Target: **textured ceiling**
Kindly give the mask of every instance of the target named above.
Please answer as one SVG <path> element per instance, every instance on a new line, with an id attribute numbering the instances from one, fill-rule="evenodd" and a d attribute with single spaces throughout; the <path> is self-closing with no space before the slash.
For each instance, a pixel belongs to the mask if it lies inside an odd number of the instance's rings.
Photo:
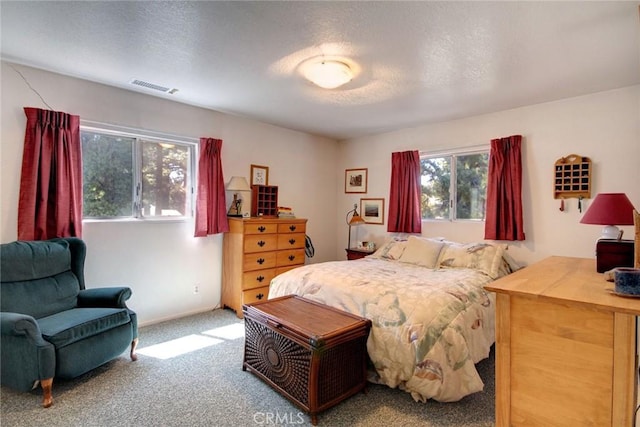
<path id="1" fill-rule="evenodd" d="M 636 84 L 640 84 L 640 28 L 637 2 L 394 2 L 142 2 L 40 2 L 0 2 L 2 59 L 206 108 L 246 116 L 277 125 L 339 139 L 355 137 L 528 105 Z M 358 74 L 350 83 L 336 90 L 322 90 L 303 79 L 298 66 L 307 59 L 321 55 L 347 57 Z M 179 90 L 172 95 L 130 85 L 133 78 Z"/>

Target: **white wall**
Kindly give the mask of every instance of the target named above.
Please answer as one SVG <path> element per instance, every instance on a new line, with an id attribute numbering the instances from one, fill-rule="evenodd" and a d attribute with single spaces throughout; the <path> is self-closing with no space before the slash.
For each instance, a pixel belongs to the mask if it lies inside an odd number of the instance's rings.
<path id="1" fill-rule="evenodd" d="M 357 230 L 353 240 L 373 240 L 380 244 L 386 237 L 391 152 L 413 149 L 425 151 L 489 144 L 490 139 L 515 134 L 524 135 L 524 213 L 526 241 L 510 243 L 510 251 L 515 258 L 528 264 L 553 254 L 592 258 L 600 227 L 580 224 L 576 200 L 567 200 L 565 212 L 559 212 L 559 201 L 553 198 L 553 165 L 558 158 L 572 153 L 590 157 L 594 163 L 592 192 L 625 192 L 636 207 L 640 209 L 640 86 L 636 86 L 543 104 L 340 142 L 285 129 L 263 123 L 21 66 L 16 66 L 53 109 L 79 115 L 83 119 L 192 137 L 208 136 L 223 139 L 223 163 L 226 180 L 235 175 L 249 176 L 250 163 L 270 166 L 269 184 L 279 185 L 279 203 L 294 208 L 298 217 L 308 218 L 308 233 L 316 246 L 316 256 L 307 262 L 318 262 L 345 258 L 347 231 L 344 214 L 362 197 L 385 199 L 385 225 L 366 225 Z M 129 305 L 139 313 L 141 325 L 212 308 L 219 304 L 221 272 L 221 236 L 193 238 L 193 222 L 152 223 L 134 222 L 85 222 L 83 236 L 88 245 L 87 278 L 89 286 L 125 284 L 134 290 Z M 0 242 L 8 242 L 16 239 L 17 207 L 25 118 L 22 108 L 28 106 L 47 108 L 8 64 L 3 62 L 1 70 L 0 211 Z M 424 222 L 423 235 L 436 235 L 463 242 L 483 239 L 483 225 L 460 222 Z M 363 167 L 369 168 L 368 193 L 364 195 L 344 194 L 344 170 Z M 630 238 L 633 227 L 624 227 L 625 235 Z M 200 294 L 193 295 L 193 286 L 198 283 Z"/>
<path id="2" fill-rule="evenodd" d="M 365 167 L 369 169 L 369 189 L 365 196 L 345 194 L 339 181 L 339 201 L 340 211 L 337 215 L 338 224 L 344 224 L 344 215 L 360 197 L 383 197 L 388 204 L 391 152 L 417 149 L 424 152 L 488 144 L 494 138 L 518 134 L 523 135 L 523 200 L 526 241 L 509 243 L 510 253 L 520 261 L 530 263 L 552 255 L 594 257 L 595 241 L 600 234 L 601 226 L 579 224 L 582 214 L 577 210 L 577 198 L 565 201 L 565 212 L 559 212 L 560 201 L 553 198 L 554 163 L 558 159 L 573 153 L 590 157 L 593 163 L 592 184 L 592 199 L 598 192 L 625 192 L 636 208 L 640 209 L 640 85 L 595 94 L 495 113 L 340 142 L 341 169 Z M 483 240 L 485 225 L 466 222 L 423 222 L 423 236 L 442 236 L 462 242 Z M 379 243 L 388 237 L 386 230 L 387 205 L 385 205 L 385 225 L 367 225 L 358 230 L 358 240 L 373 240 Z M 339 225 L 337 235 L 338 243 L 336 254 L 343 254 L 347 231 L 346 225 Z M 633 227 L 623 227 L 626 238 L 633 239 Z M 589 205 L 590 200 L 583 200 L 583 213 Z"/>
<path id="3" fill-rule="evenodd" d="M 309 219 L 307 233 L 315 243 L 316 255 L 307 262 L 320 262 L 334 259 L 336 187 L 335 161 L 337 154 L 337 143 L 332 140 L 138 93 L 131 92 L 14 64 L 53 109 L 79 115 L 82 119 L 196 138 L 204 136 L 223 139 L 223 167 L 226 181 L 234 175 L 249 177 L 250 163 L 269 166 L 269 184 L 279 186 L 279 204 L 293 207 L 297 216 Z M 213 308 L 220 303 L 222 236 L 193 238 L 193 221 L 162 223 L 130 221 L 126 222 L 85 222 L 83 238 L 87 243 L 86 279 L 88 287 L 104 285 L 129 285 L 134 294 L 127 304 L 138 313 L 140 323 L 145 324 Z M 7 63 L 3 62 L 1 70 L 0 241 L 7 242 L 17 239 L 17 207 L 20 171 L 26 119 L 23 110 L 26 106 L 48 108 Z M 199 284 L 200 293 L 193 294 L 194 284 Z M 233 196 L 227 193 L 228 203 Z"/>

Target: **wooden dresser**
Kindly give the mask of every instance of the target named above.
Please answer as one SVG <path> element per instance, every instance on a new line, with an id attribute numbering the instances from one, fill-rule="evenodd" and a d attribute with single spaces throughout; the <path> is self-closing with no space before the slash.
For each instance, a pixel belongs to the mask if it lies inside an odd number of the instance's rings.
<path id="1" fill-rule="evenodd" d="M 597 426 L 632 427 L 637 396 L 636 316 L 640 314 L 640 299 L 622 297 L 611 294 L 607 289 L 615 287 L 612 282 L 607 282 L 602 274 L 596 273 L 596 260 L 564 257 L 551 257 L 484 286 L 487 290 L 497 292 L 496 324 L 496 426 Z"/>
<path id="2" fill-rule="evenodd" d="M 242 317 L 242 305 L 268 298 L 270 280 L 277 275 L 304 264 L 305 260 L 305 245 L 306 219 L 261 218 L 229 218 L 229 232 L 224 234 L 222 285 L 221 305 L 234 310 L 238 317 Z"/>

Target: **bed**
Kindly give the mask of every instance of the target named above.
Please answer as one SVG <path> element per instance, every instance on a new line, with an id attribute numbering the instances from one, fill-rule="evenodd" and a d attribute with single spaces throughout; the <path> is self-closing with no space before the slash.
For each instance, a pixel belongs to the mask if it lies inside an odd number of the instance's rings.
<path id="1" fill-rule="evenodd" d="M 432 399 L 443 402 L 456 401 L 467 395 L 483 390 L 484 385 L 474 365 L 487 357 L 495 338 L 494 295 L 484 290 L 484 285 L 518 268 L 505 251 L 507 246 L 485 243 L 463 244 L 412 236 L 406 241 L 388 241 L 372 255 L 358 260 L 329 262 L 305 265 L 277 276 L 271 281 L 269 298 L 294 294 L 350 312 L 372 320 L 372 327 L 367 343 L 367 350 L 372 363 L 368 381 L 406 390 L 417 402 Z"/>

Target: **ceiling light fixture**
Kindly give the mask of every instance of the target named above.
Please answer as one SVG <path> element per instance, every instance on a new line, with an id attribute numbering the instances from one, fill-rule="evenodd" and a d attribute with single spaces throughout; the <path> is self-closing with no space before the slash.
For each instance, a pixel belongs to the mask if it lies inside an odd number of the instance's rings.
<path id="1" fill-rule="evenodd" d="M 353 77 L 353 73 L 350 67 L 344 62 L 333 60 L 324 60 L 307 65 L 304 73 L 306 78 L 318 86 L 327 89 L 333 89 L 343 85 L 351 81 Z"/>

